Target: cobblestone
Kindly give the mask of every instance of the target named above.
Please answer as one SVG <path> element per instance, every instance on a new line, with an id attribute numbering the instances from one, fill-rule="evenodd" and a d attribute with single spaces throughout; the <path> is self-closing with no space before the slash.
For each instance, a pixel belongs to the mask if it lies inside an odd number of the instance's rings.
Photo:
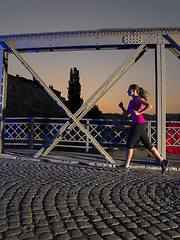
<path id="1" fill-rule="evenodd" d="M 180 239 L 180 232 L 179 228 L 180 220 L 180 172 L 171 170 L 161 174 L 160 169 L 142 168 L 137 167 L 127 172 L 120 171 L 112 167 L 107 167 L 61 163 L 56 162 L 54 163 L 46 161 L 19 160 L 0 158 L 0 239 L 16 240 L 17 239 L 40 239 L 47 240 L 51 239 L 56 240 L 63 239 L 92 240 L 114 240 L 123 239 L 127 240 L 140 239 L 150 240 L 157 239 Z"/>

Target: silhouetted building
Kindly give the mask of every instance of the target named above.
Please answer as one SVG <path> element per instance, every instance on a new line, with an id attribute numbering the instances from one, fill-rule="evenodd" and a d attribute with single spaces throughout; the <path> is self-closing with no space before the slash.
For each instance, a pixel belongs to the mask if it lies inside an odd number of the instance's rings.
<path id="1" fill-rule="evenodd" d="M 15 76 L 8 74 L 7 96 L 6 117 L 55 117 L 59 118 L 62 117 L 66 117 L 66 115 L 62 108 L 58 106 L 52 98 L 48 94 L 40 85 L 35 79 L 32 80 L 21 77 L 18 75 Z M 61 97 L 61 92 L 57 90 L 53 89 L 53 85 L 49 86 L 62 102 L 66 104 L 65 98 Z"/>

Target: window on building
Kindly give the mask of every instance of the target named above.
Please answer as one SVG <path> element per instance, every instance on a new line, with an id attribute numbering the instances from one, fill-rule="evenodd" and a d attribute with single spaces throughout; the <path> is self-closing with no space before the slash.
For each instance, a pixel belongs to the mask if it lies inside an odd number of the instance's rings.
<path id="1" fill-rule="evenodd" d="M 6 115 L 8 116 L 12 116 L 14 113 L 14 109 L 12 108 L 6 108 Z"/>
<path id="2" fill-rule="evenodd" d="M 22 114 L 23 112 L 23 116 L 29 116 L 27 117 L 31 116 L 31 112 L 29 111 L 23 110 Z"/>
<path id="3" fill-rule="evenodd" d="M 7 99 L 7 102 L 10 103 L 14 103 L 15 102 L 14 97 L 10 97 L 10 95 Z"/>
<path id="4" fill-rule="evenodd" d="M 38 96 L 40 94 L 38 92 L 34 91 L 33 92 L 33 96 Z"/>
<path id="5" fill-rule="evenodd" d="M 8 84 L 8 90 L 14 92 L 14 85 Z"/>
<path id="6" fill-rule="evenodd" d="M 23 102 L 24 105 L 31 106 L 32 104 L 32 102 L 30 100 L 24 99 Z"/>
<path id="7" fill-rule="evenodd" d="M 37 100 L 38 101 L 33 101 L 33 106 L 35 107 L 39 107 L 40 106 L 40 102 Z"/>
<path id="8" fill-rule="evenodd" d="M 30 95 L 31 95 L 31 89 L 25 88 L 24 89 L 24 93 Z"/>

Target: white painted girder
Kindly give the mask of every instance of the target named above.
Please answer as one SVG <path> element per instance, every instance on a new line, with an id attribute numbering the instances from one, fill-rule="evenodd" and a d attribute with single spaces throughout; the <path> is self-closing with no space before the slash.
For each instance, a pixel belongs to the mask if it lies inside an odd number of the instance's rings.
<path id="1" fill-rule="evenodd" d="M 15 44 L 18 51 L 26 52 L 51 51 L 73 50 L 93 48 L 94 49 L 98 49 L 127 48 L 132 47 L 137 49 L 137 45 L 144 44 L 170 44 L 163 36 L 167 34 L 174 34 L 180 36 L 180 28 L 153 28 L 145 29 L 141 29 L 107 29 L 88 31 L 66 32 L 46 33 L 26 34 L 8 35 L 4 36 L 0 36 L 0 41 L 12 40 Z M 3 47 L 6 49 L 6 46 Z"/>

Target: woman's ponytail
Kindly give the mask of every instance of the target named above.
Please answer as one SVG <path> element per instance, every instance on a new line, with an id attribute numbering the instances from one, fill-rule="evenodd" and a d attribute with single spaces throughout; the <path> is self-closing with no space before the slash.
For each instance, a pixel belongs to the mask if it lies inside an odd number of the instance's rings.
<path id="1" fill-rule="evenodd" d="M 146 100 L 147 102 L 147 96 L 148 92 L 146 91 L 141 87 L 138 88 L 138 93 L 139 97 L 140 97 Z"/>

